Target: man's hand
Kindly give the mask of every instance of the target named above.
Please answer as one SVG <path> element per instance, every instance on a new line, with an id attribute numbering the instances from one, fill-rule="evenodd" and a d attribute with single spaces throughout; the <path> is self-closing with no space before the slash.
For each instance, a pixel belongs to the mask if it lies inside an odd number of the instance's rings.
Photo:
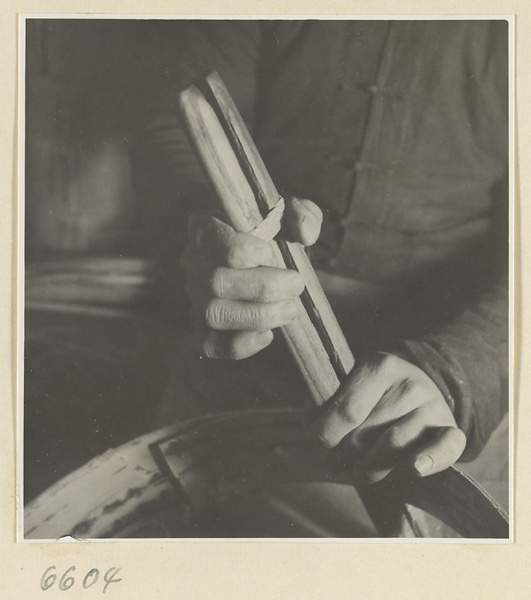
<path id="1" fill-rule="evenodd" d="M 375 353 L 358 358 L 355 367 L 337 393 L 322 407 L 319 416 L 309 428 L 309 433 L 328 448 L 334 448 L 340 460 L 351 463 L 358 481 L 367 483 L 380 481 L 398 464 L 409 464 L 423 477 L 443 470 L 459 459 L 466 441 L 438 387 L 421 369 L 398 357 L 382 353 Z M 188 245 L 180 261 L 187 276 L 187 290 L 191 300 L 191 318 L 199 335 L 201 352 L 207 357 L 239 359 L 252 356 L 270 344 L 273 338 L 271 330 L 292 321 L 298 314 L 296 299 L 304 289 L 304 283 L 297 271 L 276 268 L 272 244 L 249 234 L 238 233 L 211 213 L 199 212 L 191 216 L 188 229 Z M 286 203 L 286 220 L 292 239 L 306 245 L 314 244 L 318 236 L 323 215 L 316 205 L 309 201 L 292 199 Z"/>
<path id="2" fill-rule="evenodd" d="M 272 329 L 286 324 L 297 317 L 299 308 L 295 300 L 304 290 L 304 282 L 299 273 L 293 270 L 274 267 L 273 245 L 252 235 L 237 232 L 210 212 L 198 212 L 191 216 L 188 226 L 188 244 L 181 258 L 181 264 L 187 276 L 187 291 L 191 301 L 191 318 L 199 337 L 200 350 L 206 357 L 240 359 L 252 356 L 270 344 L 273 338 Z M 319 234 L 323 214 L 316 205 L 307 200 L 292 199 L 286 202 L 285 216 L 289 231 L 296 240 L 306 245 L 314 244 Z"/>
<path id="3" fill-rule="evenodd" d="M 360 358 L 346 381 L 335 396 L 322 407 L 320 415 L 310 426 L 309 433 L 327 448 L 335 448 L 341 462 L 352 463 L 354 478 L 360 483 L 372 483 L 381 480 L 397 465 L 411 465 L 420 476 L 431 475 L 447 468 L 457 461 L 465 447 L 466 439 L 464 434 L 457 426 L 454 418 L 440 390 L 424 371 L 397 356 L 383 353 L 371 353 Z"/>

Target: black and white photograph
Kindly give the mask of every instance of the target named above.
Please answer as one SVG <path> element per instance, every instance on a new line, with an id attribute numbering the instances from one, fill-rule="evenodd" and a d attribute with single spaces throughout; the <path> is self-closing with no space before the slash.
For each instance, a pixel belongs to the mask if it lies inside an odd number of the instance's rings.
<path id="1" fill-rule="evenodd" d="M 21 538 L 25 541 L 90 540 L 394 540 L 509 542 L 513 537 L 513 319 L 514 101 L 513 18 L 500 16 L 418 17 L 245 17 L 75 16 L 26 14 L 20 21 L 20 95 L 19 268 L 19 455 L 22 466 Z"/>

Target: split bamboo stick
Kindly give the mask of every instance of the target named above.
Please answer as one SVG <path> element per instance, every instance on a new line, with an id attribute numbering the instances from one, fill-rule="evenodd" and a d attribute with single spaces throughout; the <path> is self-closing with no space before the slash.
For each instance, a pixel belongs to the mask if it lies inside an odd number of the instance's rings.
<path id="1" fill-rule="evenodd" d="M 225 212 L 228 223 L 241 232 L 250 232 L 261 223 L 270 210 L 275 207 L 280 197 L 244 122 L 219 76 L 215 73 L 211 73 L 182 92 L 178 100 L 183 122 L 190 140 Z M 306 287 L 299 301 L 302 305 L 301 316 L 282 328 L 282 333 L 302 375 L 314 404 L 321 405 L 333 395 L 354 364 L 354 359 L 320 284 L 303 248 L 300 244 L 278 239 L 276 243 L 277 267 L 297 269 L 304 279 Z"/>

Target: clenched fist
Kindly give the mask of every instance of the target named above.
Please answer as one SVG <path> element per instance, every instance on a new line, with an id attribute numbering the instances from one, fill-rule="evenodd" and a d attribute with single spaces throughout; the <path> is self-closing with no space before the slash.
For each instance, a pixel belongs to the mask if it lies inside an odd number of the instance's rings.
<path id="1" fill-rule="evenodd" d="M 240 233 L 220 220 L 211 212 L 198 212 L 191 216 L 188 226 L 188 244 L 181 258 L 181 263 L 187 278 L 187 291 L 191 301 L 191 319 L 200 338 L 200 350 L 206 357 L 241 359 L 251 356 L 270 344 L 273 338 L 272 329 L 286 324 L 298 316 L 298 304 L 294 301 L 304 290 L 304 281 L 297 271 L 276 267 L 272 242 L 263 241 L 251 234 Z M 288 230 L 295 240 L 307 245 L 313 244 L 319 235 L 322 216 L 320 209 L 311 201 L 291 198 L 286 204 L 285 218 Z"/>

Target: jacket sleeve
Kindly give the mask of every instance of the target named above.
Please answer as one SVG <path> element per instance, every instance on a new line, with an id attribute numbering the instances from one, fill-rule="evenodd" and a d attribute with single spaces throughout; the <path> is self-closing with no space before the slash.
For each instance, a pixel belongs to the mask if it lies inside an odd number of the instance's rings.
<path id="1" fill-rule="evenodd" d="M 440 330 L 416 340 L 403 341 L 398 345 L 397 353 L 421 367 L 438 385 L 454 413 L 458 426 L 466 433 L 468 442 L 463 458 L 472 460 L 481 450 L 508 409 L 509 337 L 509 307 L 508 300 L 509 256 L 508 139 L 508 48 L 506 23 L 496 22 L 489 23 L 489 36 L 485 51 L 479 44 L 473 48 L 479 63 L 486 52 L 494 56 L 487 62 L 492 68 L 483 70 L 484 102 L 475 113 L 487 116 L 482 122 L 478 132 L 479 143 L 484 144 L 499 166 L 500 177 L 492 189 L 491 231 L 476 261 L 478 273 L 470 274 L 483 282 L 476 294 L 466 300 L 466 306 L 454 320 Z M 482 73 L 475 65 L 474 71 Z"/>
<path id="2" fill-rule="evenodd" d="M 467 436 L 467 446 L 462 459 L 471 460 L 477 456 L 508 409 L 508 317 L 507 286 L 499 285 L 484 295 L 476 305 L 467 309 L 450 325 L 440 332 L 417 340 L 400 341 L 396 353 L 423 369 L 439 387 L 453 412 L 457 423 Z"/>

